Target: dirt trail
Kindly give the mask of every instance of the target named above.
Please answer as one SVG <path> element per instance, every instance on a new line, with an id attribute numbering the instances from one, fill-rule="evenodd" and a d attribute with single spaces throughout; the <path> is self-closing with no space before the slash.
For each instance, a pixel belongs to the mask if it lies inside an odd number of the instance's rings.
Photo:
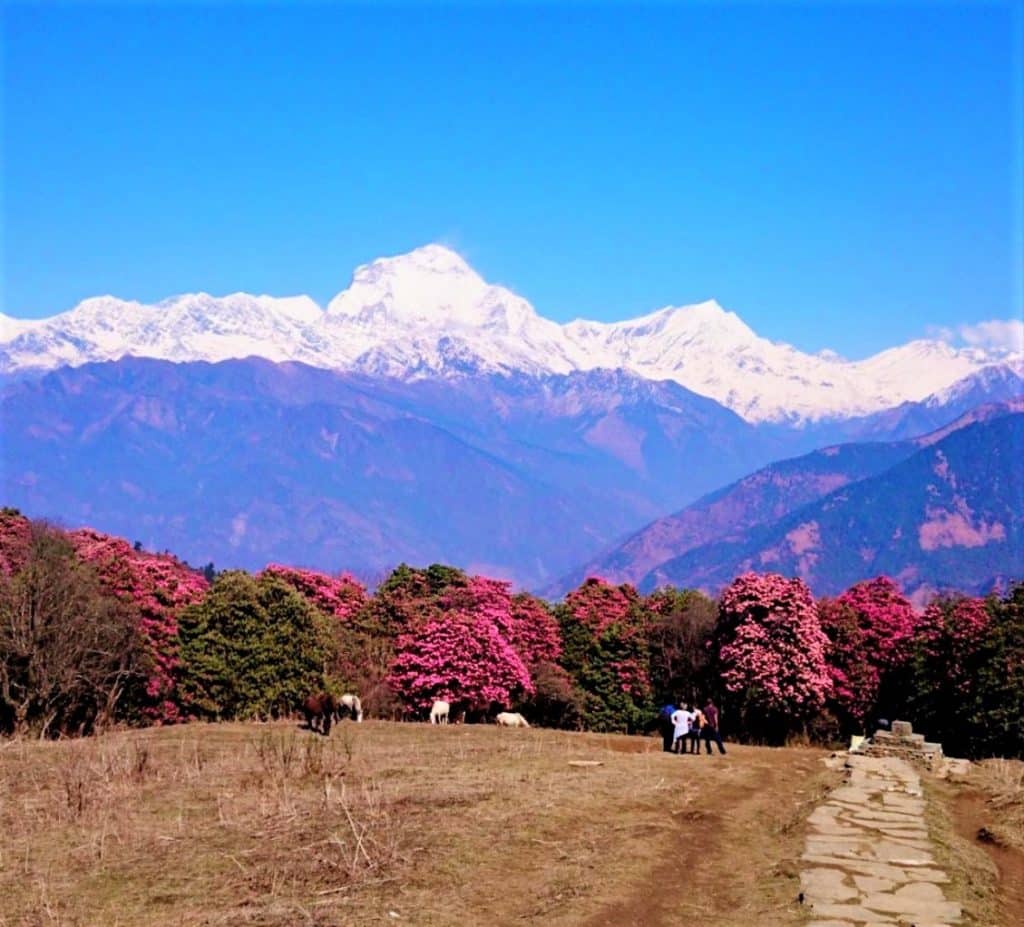
<path id="1" fill-rule="evenodd" d="M 676 826 L 662 849 L 662 862 L 632 886 L 630 894 L 586 922 L 587 927 L 666 927 L 682 923 L 684 919 L 706 919 L 718 925 L 797 924 L 804 918 L 797 900 L 796 862 L 802 842 L 802 822 L 824 790 L 827 776 L 818 755 L 808 752 L 795 759 L 793 751 L 757 750 L 732 746 L 728 757 L 679 757 L 681 784 L 695 794 L 691 807 L 675 815 Z"/>
<path id="2" fill-rule="evenodd" d="M 955 829 L 960 836 L 983 849 L 998 869 L 999 875 L 998 889 L 1001 923 L 1009 927 L 1024 924 L 1024 852 L 1003 844 L 992 836 L 993 812 L 984 794 L 974 791 L 963 791 L 956 796 L 953 805 L 953 821 Z"/>

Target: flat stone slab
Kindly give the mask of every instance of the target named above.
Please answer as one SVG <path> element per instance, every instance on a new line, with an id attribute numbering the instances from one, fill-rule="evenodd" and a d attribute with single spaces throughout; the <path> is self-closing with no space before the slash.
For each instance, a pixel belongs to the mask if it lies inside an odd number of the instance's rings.
<path id="1" fill-rule="evenodd" d="M 959 924 L 962 914 L 960 904 L 947 900 L 941 885 L 949 881 L 948 875 L 936 866 L 924 816 L 925 806 L 918 773 L 908 762 L 896 757 L 864 757 L 859 755 L 848 758 L 848 782 L 835 790 L 808 818 L 808 832 L 802 859 L 801 888 L 817 927 L 869 927 L 873 925 L 914 925 L 920 927 Z"/>
<path id="2" fill-rule="evenodd" d="M 849 874 L 842 870 L 822 867 L 805 870 L 801 875 L 801 886 L 807 903 L 834 903 L 859 898 L 860 892 L 850 881 Z"/>

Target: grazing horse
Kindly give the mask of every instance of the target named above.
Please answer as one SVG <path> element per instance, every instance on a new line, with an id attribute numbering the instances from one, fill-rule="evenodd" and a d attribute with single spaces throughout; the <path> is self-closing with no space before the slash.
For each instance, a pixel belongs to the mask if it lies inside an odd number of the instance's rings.
<path id="1" fill-rule="evenodd" d="M 311 695 L 305 699 L 302 705 L 303 714 L 310 729 L 329 736 L 333 719 L 337 710 L 337 702 L 332 694 L 324 692 L 315 695 Z"/>
<path id="2" fill-rule="evenodd" d="M 363 712 L 359 696 L 355 694 L 344 694 L 337 700 L 337 713 L 339 721 L 346 717 L 350 717 L 357 722 L 362 722 L 363 718 Z"/>
<path id="3" fill-rule="evenodd" d="M 442 700 L 435 700 L 431 708 L 430 715 L 430 724 L 448 724 L 450 711 L 451 707 L 449 702 Z"/>
<path id="4" fill-rule="evenodd" d="M 506 727 L 529 728 L 530 726 L 526 720 L 520 713 L 508 712 L 501 712 L 496 716 L 495 721 L 497 725 Z"/>

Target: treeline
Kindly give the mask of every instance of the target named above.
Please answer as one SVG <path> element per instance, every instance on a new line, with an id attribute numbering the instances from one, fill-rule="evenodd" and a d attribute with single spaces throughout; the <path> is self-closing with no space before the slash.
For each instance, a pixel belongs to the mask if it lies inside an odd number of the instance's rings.
<path id="1" fill-rule="evenodd" d="M 472 720 L 506 707 L 520 711 L 536 724 L 573 729 L 634 732 L 649 731 L 663 702 L 718 699 L 727 736 L 779 744 L 794 736 L 830 743 L 867 730 L 880 718 L 905 718 L 956 755 L 1024 755 L 1024 584 L 1002 597 L 942 596 L 917 613 L 892 580 L 882 577 L 857 584 L 836 598 L 815 600 L 803 581 L 752 572 L 735 579 L 716 602 L 697 591 L 668 588 L 643 597 L 633 587 L 589 579 L 555 605 L 510 589 L 509 584 L 444 566 L 397 568 L 371 596 L 354 578 L 273 565 L 256 575 L 228 570 L 212 580 L 168 555 L 151 555 L 121 540 L 91 531 L 64 532 L 5 509 L 0 515 L 0 732 L 50 736 L 84 734 L 113 723 L 140 724 L 279 717 L 291 714 L 304 696 L 317 689 L 358 692 L 369 717 L 421 718 L 436 697 L 453 702 Z"/>

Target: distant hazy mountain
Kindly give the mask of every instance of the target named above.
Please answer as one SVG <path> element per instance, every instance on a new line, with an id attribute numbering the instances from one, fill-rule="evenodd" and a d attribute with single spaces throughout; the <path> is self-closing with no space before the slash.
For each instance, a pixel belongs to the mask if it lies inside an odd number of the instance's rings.
<path id="1" fill-rule="evenodd" d="M 884 472 L 921 449 L 970 424 L 1024 410 L 1024 399 L 1020 398 L 1007 402 L 981 405 L 935 431 L 915 439 L 890 442 L 867 442 L 831 446 L 794 458 L 775 462 L 700 499 L 680 511 L 658 519 L 631 536 L 623 544 L 571 572 L 547 590 L 557 596 L 594 574 L 615 582 L 641 583 L 651 572 L 657 574 L 663 564 L 713 542 L 743 542 L 756 527 L 773 522 L 842 487 Z"/>
<path id="2" fill-rule="evenodd" d="M 844 486 L 779 518 L 736 531 L 669 559 L 648 572 L 640 584 L 645 588 L 670 583 L 715 590 L 746 570 L 770 570 L 803 577 L 819 595 L 835 593 L 863 578 L 885 573 L 897 578 L 907 592 L 920 596 L 934 589 L 949 588 L 985 593 L 999 580 L 1024 578 L 1024 484 L 1020 463 L 1024 456 L 1024 414 L 1017 412 L 993 418 L 985 417 L 936 438 L 919 442 L 916 451 L 884 470 Z"/>
<path id="3" fill-rule="evenodd" d="M 775 434 L 758 429 L 714 402 L 670 382 L 656 383 L 608 371 L 542 377 L 516 376 L 398 381 L 253 359 L 212 364 L 129 359 L 60 370 L 3 389 L 2 501 L 31 515 L 59 518 L 70 525 L 89 524 L 198 561 L 257 568 L 272 560 L 373 574 L 402 560 L 423 563 L 439 560 L 512 578 L 527 586 L 543 586 L 632 529 L 791 449 Z"/>
<path id="4" fill-rule="evenodd" d="M 35 322 L 0 317 L 0 376 L 134 356 L 179 361 L 216 361 L 253 356 L 275 361 L 296 360 L 316 367 L 401 379 L 565 374 L 600 369 L 625 372 L 649 380 L 675 382 L 702 396 L 711 397 L 750 422 L 801 422 L 855 418 L 927 399 L 975 374 L 994 377 L 1024 374 L 1020 355 L 974 348 L 955 349 L 940 341 L 916 341 L 852 363 L 828 351 L 813 355 L 759 337 L 736 316 L 713 301 L 682 307 L 667 307 L 635 320 L 610 324 L 580 321 L 559 325 L 538 315 L 529 303 L 506 288 L 487 284 L 456 253 L 435 244 L 398 257 L 380 259 L 357 269 L 348 288 L 331 300 L 324 312 L 308 297 L 277 298 L 236 293 L 219 299 L 202 293 L 175 297 L 151 306 L 107 296 L 89 299 L 63 314 Z"/>

